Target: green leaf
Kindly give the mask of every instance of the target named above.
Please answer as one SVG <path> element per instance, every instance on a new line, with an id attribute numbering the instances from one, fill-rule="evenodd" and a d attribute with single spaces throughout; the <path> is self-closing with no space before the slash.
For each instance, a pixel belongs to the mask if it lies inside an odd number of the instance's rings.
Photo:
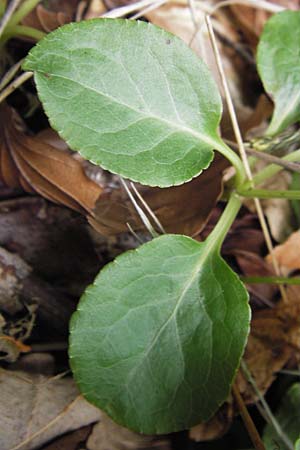
<path id="1" fill-rule="evenodd" d="M 202 421 L 209 419 L 227 397 L 242 355 L 249 329 L 249 312 L 247 291 L 236 275 L 218 254 L 215 241 L 208 238 L 203 244 L 181 235 L 164 235 L 118 257 L 101 271 L 93 285 L 87 289 L 71 322 L 70 357 L 72 370 L 82 393 L 88 400 L 102 409 L 118 423 L 141 433 L 165 433 L 185 429 Z"/>
<path id="2" fill-rule="evenodd" d="M 66 25 L 51 33 L 31 50 L 23 67 L 34 72 L 39 96 L 52 125 L 73 150 L 79 151 L 82 156 L 110 171 L 147 185 L 164 187 L 181 184 L 200 174 L 202 170 L 208 167 L 213 158 L 213 148 L 224 147 L 217 133 L 222 107 L 217 87 L 204 63 L 178 38 L 159 28 L 147 23 L 118 19 L 97 19 Z"/>
<path id="3" fill-rule="evenodd" d="M 275 104 L 275 108 L 271 122 L 267 132 L 268 135 L 274 135 L 282 131 L 288 126 L 300 120 L 300 11 L 285 11 L 274 15 L 269 19 L 265 26 L 259 43 L 257 56 L 258 70 L 266 91 L 273 97 Z"/>
<path id="4" fill-rule="evenodd" d="M 300 383 L 294 383 L 289 389 L 284 397 L 280 406 L 275 416 L 283 431 L 292 444 L 295 445 L 295 450 L 299 447 L 299 441 L 297 444 L 298 439 L 300 439 Z M 276 442 L 280 450 L 289 450 L 289 448 L 279 437 L 272 425 L 268 424 L 265 429 L 263 436 L 263 440 L 267 450 L 274 450 L 274 442 Z"/>
<path id="5" fill-rule="evenodd" d="M 295 444 L 295 450 L 300 450 L 300 439 L 298 439 Z"/>

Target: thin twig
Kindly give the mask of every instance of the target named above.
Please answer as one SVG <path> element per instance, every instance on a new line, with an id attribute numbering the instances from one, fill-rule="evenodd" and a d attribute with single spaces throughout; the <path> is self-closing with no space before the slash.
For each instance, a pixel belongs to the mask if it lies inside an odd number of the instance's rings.
<path id="1" fill-rule="evenodd" d="M 29 79 L 33 76 L 33 72 L 25 72 L 16 79 L 11 83 L 2 91 L 0 93 L 0 103 L 4 100 L 13 92 Z"/>
<path id="2" fill-rule="evenodd" d="M 25 58 L 24 58 L 15 64 L 5 73 L 0 82 L 0 90 L 1 92 L 14 77 L 20 68 L 23 63 Z"/>
<path id="3" fill-rule="evenodd" d="M 234 132 L 238 146 L 240 155 L 251 187 L 253 187 L 253 177 L 245 149 L 235 110 L 229 89 L 221 58 L 210 17 L 206 14 L 206 22 L 208 30 L 215 56 L 218 69 L 221 79 L 227 105 Z M 271 257 L 273 267 L 277 276 L 281 276 L 281 272 L 276 258 L 274 255 L 274 251 L 272 241 L 268 227 L 260 201 L 256 198 L 254 198 L 254 202 L 261 227 L 263 232 L 267 247 Z M 279 287 L 283 301 L 287 302 L 287 295 L 283 285 L 279 285 Z"/>
<path id="4" fill-rule="evenodd" d="M 283 159 L 267 153 L 261 152 L 248 148 L 246 148 L 246 153 L 259 159 L 266 161 L 266 162 L 278 165 L 288 170 L 295 172 L 300 173 L 300 164 L 298 163 L 290 162 L 283 160 Z"/>
<path id="5" fill-rule="evenodd" d="M 242 5 L 252 7 L 256 9 L 262 9 L 268 11 L 272 13 L 277 13 L 287 9 L 282 6 L 274 4 L 270 2 L 262 0 L 225 0 L 220 2 L 215 6 L 211 9 L 210 15 L 212 15 L 220 9 L 227 6 L 234 5 Z"/>
<path id="6" fill-rule="evenodd" d="M 17 445 L 10 449 L 11 450 L 18 450 L 20 449 L 37 437 L 53 426 L 56 423 L 69 411 L 81 397 L 83 396 L 79 395 L 68 405 L 53 419 L 46 425 L 38 430 L 38 431 L 34 433 Z"/>
<path id="7" fill-rule="evenodd" d="M 256 382 L 247 366 L 246 362 L 242 360 L 241 365 L 242 370 L 247 380 L 251 385 L 259 400 L 264 407 L 264 411 L 268 418 L 270 423 L 280 438 L 285 444 L 289 450 L 294 450 L 294 446 L 286 434 L 285 434 L 277 420 L 270 409 L 268 404 L 257 386 Z"/>
<path id="8" fill-rule="evenodd" d="M 232 389 L 233 394 L 241 416 L 253 444 L 256 450 L 266 450 L 266 449 L 263 443 L 254 423 L 250 415 L 239 391 L 238 387 L 236 383 L 234 383 Z"/>
<path id="9" fill-rule="evenodd" d="M 166 233 L 161 223 L 158 218 L 154 212 L 147 203 L 134 184 L 134 183 L 131 182 L 131 187 L 135 194 L 138 198 L 146 210 L 152 218 L 157 226 L 161 233 L 164 234 Z"/>
<path id="10" fill-rule="evenodd" d="M 9 4 L 7 9 L 0 23 L 0 39 L 4 31 L 14 12 L 21 2 L 21 0 L 12 0 Z"/>
<path id="11" fill-rule="evenodd" d="M 87 5 L 87 1 L 80 1 L 77 8 L 76 13 L 75 21 L 78 22 L 80 22 L 82 20 L 84 12 L 86 9 Z"/>
<path id="12" fill-rule="evenodd" d="M 153 4 L 155 2 L 152 0 L 141 0 L 137 2 L 129 5 L 122 6 L 118 8 L 116 8 L 102 15 L 102 17 L 119 18 L 140 10 L 149 6 Z"/>
<path id="13" fill-rule="evenodd" d="M 124 187 L 129 198 L 137 212 L 141 220 L 151 235 L 153 237 L 157 237 L 158 233 L 156 232 L 148 218 L 142 209 L 138 204 L 123 178 L 121 177 L 120 176 L 120 180 L 123 186 Z"/>
<path id="14" fill-rule="evenodd" d="M 157 0 L 159 1 L 155 1 L 151 4 L 145 8 L 141 10 L 131 17 L 130 18 L 131 20 L 135 20 L 154 10 L 167 3 L 169 1 L 167 0 Z"/>

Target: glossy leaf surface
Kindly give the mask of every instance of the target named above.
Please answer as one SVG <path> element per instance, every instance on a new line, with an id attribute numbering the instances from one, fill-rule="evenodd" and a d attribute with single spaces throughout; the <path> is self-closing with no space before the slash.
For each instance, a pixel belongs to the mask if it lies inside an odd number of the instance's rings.
<path id="1" fill-rule="evenodd" d="M 236 275 L 218 254 L 213 241 L 207 240 L 202 244 L 188 237 L 177 235 L 164 235 L 142 246 L 136 250 L 125 253 L 103 269 L 94 282 L 86 291 L 71 322 L 70 356 L 73 373 L 83 395 L 90 401 L 102 409 L 118 423 L 142 433 L 166 433 L 187 428 L 209 418 L 227 397 L 245 345 L 249 326 L 248 294 Z"/>
<path id="2" fill-rule="evenodd" d="M 134 21 L 110 19 L 97 19 L 66 25 L 51 33 L 31 50 L 24 65 L 24 69 L 34 71 L 39 95 L 52 125 L 73 150 L 78 150 L 83 157 L 113 172 L 147 185 L 164 187 L 181 184 L 196 176 L 209 165 L 213 157 L 213 149 L 221 145 L 217 132 L 222 106 L 218 90 L 207 68 L 180 39 L 153 25 Z"/>
<path id="3" fill-rule="evenodd" d="M 267 134 L 274 135 L 282 131 L 288 126 L 300 120 L 300 11 L 285 11 L 272 16 L 266 24 L 259 43 L 257 56 L 258 70 L 266 91 L 272 96 L 275 103 L 275 107 L 273 115 Z"/>

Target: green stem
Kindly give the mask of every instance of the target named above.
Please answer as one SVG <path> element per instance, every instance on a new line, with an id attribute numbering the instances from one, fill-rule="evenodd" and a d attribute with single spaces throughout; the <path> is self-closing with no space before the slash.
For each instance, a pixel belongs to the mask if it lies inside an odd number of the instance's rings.
<path id="1" fill-rule="evenodd" d="M 282 167 L 275 164 L 271 164 L 264 169 L 259 172 L 253 177 L 253 181 L 254 185 L 260 184 L 269 178 L 275 175 L 283 169 Z M 300 162 L 300 150 L 296 150 L 288 155 L 280 159 L 284 160 L 282 161 L 295 162 Z M 250 187 L 250 185 L 248 181 L 247 183 L 245 183 L 243 187 L 245 188 Z"/>
<path id="2" fill-rule="evenodd" d="M 240 209 L 242 202 L 241 198 L 234 193 L 231 193 L 229 200 L 217 224 L 207 239 L 214 242 L 214 245 L 219 251 L 225 238 Z"/>
<path id="3" fill-rule="evenodd" d="M 18 9 L 14 14 L 10 20 L 8 24 L 9 27 L 13 27 L 19 24 L 22 20 L 24 18 L 35 8 L 40 1 L 41 0 L 26 0 Z"/>
<path id="4" fill-rule="evenodd" d="M 240 158 L 224 141 L 220 140 L 218 145 L 216 146 L 216 150 L 220 152 L 224 157 L 230 161 L 230 162 L 234 167 L 236 171 L 236 180 L 235 185 L 236 187 L 241 186 L 244 182 L 246 178 L 246 174 L 242 160 Z"/>
<path id="5" fill-rule="evenodd" d="M 300 200 L 300 190 L 288 190 L 284 191 L 280 190 L 253 189 L 246 189 L 243 187 L 238 189 L 237 188 L 237 193 L 242 196 L 244 197 L 264 199 L 270 199 L 274 198 L 279 199 Z"/>
<path id="6" fill-rule="evenodd" d="M 281 426 L 273 414 L 271 410 L 264 397 L 257 386 L 256 382 L 247 366 L 246 362 L 242 359 L 241 364 L 242 370 L 247 380 L 251 385 L 258 398 L 261 403 L 268 418 L 273 427 L 280 438 L 284 443 L 289 450 L 293 450 L 294 447 L 288 436 L 284 432 Z"/>
<path id="7" fill-rule="evenodd" d="M 245 276 L 241 276 L 240 278 L 244 283 L 251 284 L 279 284 L 296 285 L 300 285 L 300 277 L 286 277 L 270 276 L 266 277 L 262 276 L 248 276 L 250 277 Z"/>
<path id="8" fill-rule="evenodd" d="M 5 0 L 0 0 L 0 19 L 3 16 L 6 9 L 6 7 L 7 1 Z"/>
<path id="9" fill-rule="evenodd" d="M 9 39 L 16 36 L 23 36 L 31 38 L 38 41 L 45 37 L 46 33 L 31 27 L 21 25 L 17 25 L 12 27 L 7 27 L 0 41 L 0 45 L 4 43 Z"/>

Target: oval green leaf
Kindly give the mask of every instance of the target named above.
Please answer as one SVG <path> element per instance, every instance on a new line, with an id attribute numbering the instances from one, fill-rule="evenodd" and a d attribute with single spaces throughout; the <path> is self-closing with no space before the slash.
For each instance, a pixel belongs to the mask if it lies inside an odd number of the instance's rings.
<path id="1" fill-rule="evenodd" d="M 102 409 L 119 424 L 144 434 L 165 433 L 186 429 L 204 420 L 208 420 L 227 397 L 243 352 L 249 329 L 249 312 L 247 291 L 236 275 L 218 254 L 212 241 L 200 243 L 188 237 L 177 235 L 164 235 L 134 250 L 123 254 L 101 271 L 93 285 L 87 288 L 71 321 L 70 355 L 71 367 L 82 394 L 92 403 Z"/>
<path id="2" fill-rule="evenodd" d="M 285 11 L 274 15 L 269 19 L 264 28 L 258 47 L 257 58 L 258 70 L 266 91 L 271 95 L 275 103 L 275 107 L 273 115 L 267 134 L 272 135 L 278 134 L 288 126 L 300 120 L 300 11 Z"/>
<path id="3" fill-rule="evenodd" d="M 52 125 L 73 150 L 79 151 L 82 156 L 110 171 L 147 185 L 164 187 L 181 184 L 200 174 L 202 170 L 208 167 L 213 157 L 213 149 L 222 146 L 217 130 L 220 121 L 222 105 L 218 90 L 206 66 L 180 39 L 157 27 L 143 22 L 111 19 L 98 19 L 66 25 L 51 33 L 32 49 L 24 64 L 24 69 L 34 71 L 39 96 Z"/>
<path id="4" fill-rule="evenodd" d="M 274 428 L 270 423 L 266 425 L 263 435 L 263 440 L 267 450 L 274 450 L 274 442 L 278 443 L 278 447 L 281 450 L 288 450 L 292 447 L 295 447 L 295 450 L 300 450 L 299 442 L 300 438 L 300 383 L 294 383 L 288 390 L 283 399 L 275 415 L 285 437 L 289 442 L 285 441 L 279 436 Z"/>

